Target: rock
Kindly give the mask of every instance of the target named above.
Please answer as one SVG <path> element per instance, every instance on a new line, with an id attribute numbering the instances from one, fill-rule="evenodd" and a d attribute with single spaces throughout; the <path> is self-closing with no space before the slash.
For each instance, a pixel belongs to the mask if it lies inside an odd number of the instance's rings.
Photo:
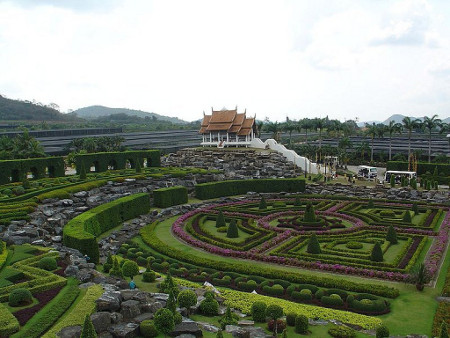
<path id="1" fill-rule="evenodd" d="M 195 335 L 189 334 L 181 334 L 181 335 L 174 337 L 177 338 L 195 338 Z"/>
<path id="2" fill-rule="evenodd" d="M 102 197 L 98 195 L 94 195 L 87 198 L 86 203 L 88 206 L 93 207 L 98 205 L 102 203 Z"/>
<path id="3" fill-rule="evenodd" d="M 219 329 L 219 328 L 209 323 L 203 322 L 197 322 L 197 323 L 202 330 L 210 332 L 217 333 Z"/>
<path id="4" fill-rule="evenodd" d="M 108 330 L 114 337 L 121 338 L 129 338 L 136 337 L 139 333 L 139 325 L 135 323 L 122 323 L 120 324 L 116 324 L 109 327 Z"/>
<path id="5" fill-rule="evenodd" d="M 193 335 L 196 337 L 200 337 L 202 336 L 202 332 L 197 323 L 193 322 L 183 322 L 175 326 L 174 330 L 170 333 L 170 336 L 175 337 L 176 337 L 183 334 L 188 334 Z"/>
<path id="6" fill-rule="evenodd" d="M 120 313 L 123 315 L 124 319 L 130 319 L 135 317 L 139 315 L 140 313 L 139 302 L 135 300 L 122 301 Z"/>
<path id="7" fill-rule="evenodd" d="M 92 314 L 90 318 L 91 318 L 92 322 L 97 333 L 101 332 L 106 331 L 111 324 L 111 316 L 109 312 L 97 312 L 93 314 Z"/>
<path id="8" fill-rule="evenodd" d="M 123 317 L 120 313 L 114 312 L 112 313 L 111 314 L 111 320 L 113 324 L 115 324 L 119 323 L 123 321 Z"/>
<path id="9" fill-rule="evenodd" d="M 148 313 L 143 313 L 133 318 L 133 322 L 138 323 L 138 324 L 145 320 L 149 320 L 153 319 L 154 316 L 153 313 L 150 313 L 146 312 Z"/>
<path id="10" fill-rule="evenodd" d="M 97 311 L 115 311 L 120 309 L 121 300 L 122 300 L 120 292 L 114 291 L 107 291 L 103 293 L 101 297 L 96 300 L 97 307 Z"/>
<path id="11" fill-rule="evenodd" d="M 120 292 L 122 296 L 123 301 L 127 301 L 131 299 L 139 293 L 143 293 L 138 290 L 120 290 Z"/>
<path id="12" fill-rule="evenodd" d="M 61 205 L 65 207 L 72 206 L 73 204 L 73 200 L 69 199 L 64 199 L 60 201 Z"/>
<path id="13" fill-rule="evenodd" d="M 62 240 L 62 236 L 55 236 L 51 237 L 52 242 L 60 243 Z"/>
<path id="14" fill-rule="evenodd" d="M 76 276 L 77 279 L 81 281 L 79 282 L 85 283 L 89 281 L 93 278 L 94 274 L 94 270 L 88 269 L 81 269 L 83 270 L 79 270 Z"/>
<path id="15" fill-rule="evenodd" d="M 81 192 L 77 192 L 72 195 L 79 198 L 82 198 L 87 197 L 88 193 L 87 191 L 79 191 Z"/>
<path id="16" fill-rule="evenodd" d="M 82 330 L 81 326 L 71 326 L 63 328 L 58 334 L 57 332 L 57 337 L 66 338 L 79 338 L 81 334 L 81 330 Z"/>
<path id="17" fill-rule="evenodd" d="M 254 321 L 248 320 L 240 320 L 238 323 L 238 325 L 243 326 L 252 326 L 256 323 Z"/>

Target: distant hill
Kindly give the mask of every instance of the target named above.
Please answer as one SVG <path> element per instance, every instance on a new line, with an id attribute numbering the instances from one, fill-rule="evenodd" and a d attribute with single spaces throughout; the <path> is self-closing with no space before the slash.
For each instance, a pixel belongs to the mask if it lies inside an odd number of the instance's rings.
<path id="1" fill-rule="evenodd" d="M 102 106 L 90 106 L 78 109 L 72 112 L 72 114 L 76 114 L 76 116 L 87 119 L 94 119 L 111 115 L 124 114 L 132 116 L 137 116 L 143 118 L 152 118 L 154 117 L 161 121 L 165 121 L 177 124 L 184 124 L 189 123 L 178 118 L 165 116 L 154 113 L 146 112 L 139 110 L 135 110 L 124 108 L 113 108 Z"/>
<path id="2" fill-rule="evenodd" d="M 393 120 L 397 123 L 402 123 L 403 118 L 407 116 L 399 114 L 395 114 L 393 115 L 381 123 L 388 125 L 389 124 L 391 120 Z M 443 122 L 448 123 L 450 122 L 450 117 L 448 117 L 444 119 L 440 116 L 437 116 L 442 119 Z M 423 117 L 411 117 L 411 119 L 418 119 L 422 121 L 423 119 Z"/>
<path id="3" fill-rule="evenodd" d="M 77 120 L 76 117 L 63 114 L 57 110 L 48 106 L 27 101 L 9 99 L 0 95 L 0 121 L 9 121 L 13 120 L 18 121 L 22 121 L 26 120 L 31 121 L 70 121 Z"/>

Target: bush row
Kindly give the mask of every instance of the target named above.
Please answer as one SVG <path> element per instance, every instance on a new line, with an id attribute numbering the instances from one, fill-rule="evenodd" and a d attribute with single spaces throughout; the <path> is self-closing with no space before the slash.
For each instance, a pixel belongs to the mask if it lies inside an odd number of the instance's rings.
<path id="1" fill-rule="evenodd" d="M 57 198 L 60 199 L 70 198 L 71 194 L 81 191 L 86 191 L 103 186 L 108 182 L 105 180 L 95 180 L 97 181 L 92 181 L 79 184 L 70 184 L 65 187 L 58 189 L 50 191 L 37 195 L 37 199 L 40 201 L 47 199 Z"/>
<path id="2" fill-rule="evenodd" d="M 47 168 L 50 177 L 60 177 L 65 175 L 65 166 L 63 157 L 51 157 L 47 158 L 20 159 L 14 160 L 0 160 L 0 184 L 5 184 L 9 183 L 11 178 L 13 183 L 25 180 L 28 172 L 32 172 L 35 179 L 46 177 L 46 172 Z"/>
<path id="3" fill-rule="evenodd" d="M 0 337 L 8 337 L 10 336 L 19 330 L 19 323 L 15 316 L 12 314 L 4 304 L 0 303 Z"/>
<path id="4" fill-rule="evenodd" d="M 188 202 L 188 192 L 186 187 L 182 186 L 176 186 L 172 187 L 159 189 L 153 191 L 154 205 L 156 207 L 165 208 L 186 203 Z"/>
<path id="5" fill-rule="evenodd" d="M 305 192 L 305 181 L 301 178 L 290 178 L 288 179 L 261 179 L 239 180 L 232 180 L 199 184 L 195 186 L 195 193 L 196 197 L 203 200 L 221 197 L 245 194 L 250 191 L 263 193 L 266 192 Z"/>
<path id="6" fill-rule="evenodd" d="M 154 250 L 182 262 L 186 262 L 195 265 L 223 271 L 228 271 L 250 275 L 254 275 L 274 279 L 280 279 L 295 283 L 304 284 L 312 284 L 323 287 L 330 288 L 338 288 L 349 291 L 358 292 L 365 292 L 390 298 L 396 298 L 399 294 L 399 290 L 397 289 L 377 284 L 378 285 L 360 283 L 334 278 L 283 271 L 270 268 L 264 268 L 257 265 L 247 264 L 238 262 L 232 263 L 216 261 L 208 258 L 200 258 L 178 250 L 168 246 L 157 237 L 154 232 L 154 228 L 158 225 L 156 222 L 140 229 L 140 233 L 144 242 L 150 246 Z"/>
<path id="7" fill-rule="evenodd" d="M 66 246 L 80 250 L 84 254 L 88 255 L 93 263 L 98 263 L 99 257 L 99 251 L 96 237 L 106 231 L 119 225 L 127 220 L 148 212 L 150 208 L 150 202 L 148 193 L 141 193 L 124 197 L 108 203 L 99 206 L 81 214 L 67 223 L 63 230 L 63 241 Z"/>
<path id="8" fill-rule="evenodd" d="M 436 168 L 439 175 L 443 174 L 443 176 L 450 176 L 450 164 L 443 164 L 429 163 L 419 162 L 417 168 L 417 174 L 420 175 L 428 173 L 434 173 Z M 408 162 L 396 161 L 388 161 L 386 170 L 401 171 L 408 171 Z"/>

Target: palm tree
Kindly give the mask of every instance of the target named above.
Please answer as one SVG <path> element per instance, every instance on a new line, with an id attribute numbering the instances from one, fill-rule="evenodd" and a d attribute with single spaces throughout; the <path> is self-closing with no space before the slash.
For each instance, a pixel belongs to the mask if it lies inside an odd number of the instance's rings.
<path id="1" fill-rule="evenodd" d="M 368 142 L 364 141 L 360 143 L 356 149 L 356 151 L 360 153 L 363 160 L 364 161 L 365 159 L 365 155 L 367 151 L 367 154 L 370 150 L 370 148 Z"/>
<path id="2" fill-rule="evenodd" d="M 389 135 L 389 162 L 391 159 L 392 139 L 392 136 L 395 134 L 399 134 L 401 133 L 401 129 L 402 127 L 400 123 L 397 123 L 393 120 L 392 119 L 389 123 L 389 124 L 387 127 L 387 131 Z"/>
<path id="3" fill-rule="evenodd" d="M 375 123 L 370 124 L 366 123 L 366 134 L 370 136 L 371 138 L 371 156 L 370 161 L 373 162 L 373 157 L 374 143 L 374 139 L 378 134 L 378 129 L 379 129 Z"/>
<path id="4" fill-rule="evenodd" d="M 291 146 L 292 132 L 296 130 L 297 128 L 296 123 L 295 125 L 292 121 L 288 121 L 285 123 L 284 124 L 282 129 L 287 132 L 289 133 L 289 146 Z"/>
<path id="5" fill-rule="evenodd" d="M 411 136 L 413 129 L 415 129 L 418 125 L 420 121 L 421 120 L 415 119 L 414 120 L 409 117 L 404 117 L 402 120 L 403 125 L 403 129 L 407 130 L 408 132 L 408 162 L 410 161 L 411 149 Z"/>
<path id="6" fill-rule="evenodd" d="M 441 122 L 439 126 L 440 128 L 440 129 L 439 133 L 442 134 L 446 133 L 450 133 L 450 123 Z M 448 153 L 450 153 L 450 137 L 447 137 L 448 141 Z"/>
<path id="7" fill-rule="evenodd" d="M 277 121 L 274 123 L 270 122 L 265 126 L 267 131 L 272 132 L 272 138 L 276 141 L 278 142 L 279 140 L 279 136 L 281 129 L 280 130 L 280 126 Z"/>
<path id="8" fill-rule="evenodd" d="M 305 134 L 306 144 L 308 141 L 308 130 L 312 128 L 313 127 L 312 122 L 309 118 L 304 118 L 298 122 L 298 129 L 300 133 L 302 128 L 303 129 L 305 130 Z"/>
<path id="9" fill-rule="evenodd" d="M 345 138 L 340 139 L 338 146 L 343 152 L 343 161 L 345 165 L 345 169 L 347 169 L 347 161 L 348 163 L 347 150 L 348 148 L 352 148 L 352 144 L 349 138 L 347 137 L 343 137 Z"/>
<path id="10" fill-rule="evenodd" d="M 262 121 L 257 121 L 256 125 L 257 129 L 257 137 L 260 138 L 261 138 L 261 134 L 264 124 L 264 122 Z"/>
<path id="11" fill-rule="evenodd" d="M 424 129 L 428 129 L 429 133 L 428 162 L 429 164 L 431 161 L 431 136 L 432 130 L 436 128 L 442 121 L 436 117 L 438 117 L 439 116 L 435 114 L 430 118 L 426 116 L 424 118 L 422 125 Z"/>

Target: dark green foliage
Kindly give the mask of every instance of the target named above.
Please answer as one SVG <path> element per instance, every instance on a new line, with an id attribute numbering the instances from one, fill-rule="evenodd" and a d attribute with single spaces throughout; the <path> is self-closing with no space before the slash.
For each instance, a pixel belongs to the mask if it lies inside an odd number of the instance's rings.
<path id="1" fill-rule="evenodd" d="M 87 178 L 86 167 L 85 169 L 85 164 L 82 162 L 80 165 L 79 172 L 79 176 L 80 180 L 85 180 Z"/>
<path id="2" fill-rule="evenodd" d="M 123 276 L 132 278 L 137 275 L 139 274 L 139 268 L 136 262 L 130 260 L 126 260 L 122 267 L 122 272 Z"/>
<path id="3" fill-rule="evenodd" d="M 215 299 L 212 293 L 207 293 L 204 300 L 200 303 L 199 309 L 201 313 L 207 316 L 214 316 L 218 314 L 219 306 L 218 302 Z"/>
<path id="4" fill-rule="evenodd" d="M 6 184 L 10 182 L 10 176 L 13 182 L 21 182 L 25 180 L 28 172 L 32 172 L 34 176 L 34 179 L 37 179 L 46 177 L 46 169 L 49 168 L 49 177 L 61 177 L 65 175 L 64 160 L 62 157 L 50 157 L 48 158 L 38 158 L 14 160 L 4 160 L 0 161 L 0 184 Z"/>
<path id="5" fill-rule="evenodd" d="M 313 203 L 308 203 L 306 206 L 305 212 L 303 218 L 304 222 L 314 222 L 316 221 L 316 217 L 314 208 L 312 204 Z"/>
<path id="6" fill-rule="evenodd" d="M 449 338 L 449 334 L 447 325 L 445 321 L 442 321 L 440 332 L 440 334 L 439 338 Z"/>
<path id="7" fill-rule="evenodd" d="M 226 196 L 230 196 L 244 194 L 250 191 L 263 193 L 266 192 L 303 192 L 305 189 L 305 181 L 301 178 L 292 178 L 288 179 L 262 179 L 240 180 L 231 180 L 199 184 L 195 186 L 195 196 L 201 200 Z"/>
<path id="8" fill-rule="evenodd" d="M 112 152 L 106 152 L 83 154 L 79 154 L 75 155 L 75 161 L 78 175 L 80 170 L 82 162 L 86 168 L 90 168 L 94 164 L 97 172 L 103 172 L 108 170 L 108 165 L 111 163 L 115 163 L 115 170 L 121 170 L 125 169 L 127 160 L 129 161 L 133 169 L 136 169 L 135 164 L 145 158 L 147 158 L 148 167 L 160 167 L 160 150 L 148 150 L 146 151 L 134 151 Z"/>
<path id="9" fill-rule="evenodd" d="M 417 180 L 414 178 L 413 177 L 410 181 L 410 185 L 412 189 L 417 190 Z"/>
<path id="10" fill-rule="evenodd" d="M 40 259 L 38 264 L 39 268 L 49 271 L 52 271 L 56 269 L 57 267 L 57 263 L 55 258 L 51 257 L 45 257 L 41 259 Z"/>
<path id="11" fill-rule="evenodd" d="M 296 313 L 295 313 L 291 312 L 293 313 L 288 313 L 286 316 L 286 321 L 288 326 L 295 326 L 295 321 L 297 316 Z"/>
<path id="12" fill-rule="evenodd" d="M 288 336 L 287 335 L 287 331 L 285 328 L 282 333 L 282 338 L 287 338 Z"/>
<path id="13" fill-rule="evenodd" d="M 113 265 L 111 270 L 110 271 L 110 275 L 113 276 L 119 277 L 123 277 L 122 270 L 116 257 L 113 260 Z"/>
<path id="14" fill-rule="evenodd" d="M 148 268 L 147 269 L 143 274 L 143 282 L 151 283 L 155 281 L 156 279 L 156 274 L 155 272 Z"/>
<path id="15" fill-rule="evenodd" d="M 372 199 L 373 198 L 370 198 L 368 204 L 368 208 L 373 208 L 374 207 L 374 203 Z"/>
<path id="16" fill-rule="evenodd" d="M 219 319 L 219 321 L 222 330 L 225 329 L 226 325 L 237 325 L 239 317 L 236 314 L 232 313 L 230 307 L 228 306 L 226 310 L 226 312 L 224 316 Z"/>
<path id="17" fill-rule="evenodd" d="M 176 187 L 165 188 L 154 190 L 153 194 L 154 200 L 154 204 L 156 207 L 165 208 L 176 205 L 187 203 L 188 199 L 188 195 L 187 188 L 182 186 L 174 186 Z"/>
<path id="18" fill-rule="evenodd" d="M 311 254 L 320 254 L 321 252 L 320 244 L 319 243 L 317 237 L 315 233 L 313 233 L 310 238 L 308 244 L 307 248 L 307 252 Z"/>
<path id="19" fill-rule="evenodd" d="M 257 322 L 262 323 L 266 321 L 266 310 L 267 306 L 266 303 L 258 301 L 259 302 L 254 302 L 251 307 L 251 314 L 254 321 Z"/>
<path id="20" fill-rule="evenodd" d="M 295 331 L 296 333 L 305 334 L 308 332 L 308 319 L 306 316 L 302 315 L 299 315 L 295 317 Z"/>
<path id="21" fill-rule="evenodd" d="M 431 183 L 433 183 L 429 180 L 427 180 L 426 183 L 426 190 L 431 190 Z"/>
<path id="22" fill-rule="evenodd" d="M 216 221 L 216 228 L 218 228 L 226 226 L 226 224 L 224 216 L 222 211 L 220 210 L 217 216 Z"/>
<path id="23" fill-rule="evenodd" d="M 375 262 L 382 262 L 383 260 L 383 255 L 380 243 L 377 242 L 372 249 L 370 259 Z"/>
<path id="24" fill-rule="evenodd" d="M 112 267 L 113 265 L 113 260 L 111 254 L 108 254 L 105 264 L 103 266 L 103 271 L 106 273 L 108 273 Z"/>
<path id="25" fill-rule="evenodd" d="M 219 329 L 216 335 L 216 338 L 223 338 L 223 334 L 221 329 Z"/>
<path id="26" fill-rule="evenodd" d="M 180 313 L 176 312 L 174 314 L 174 321 L 175 325 L 177 325 L 181 323 L 183 318 L 182 319 L 182 315 Z"/>
<path id="27" fill-rule="evenodd" d="M 176 296 L 175 298 L 173 287 L 171 290 L 170 288 L 168 299 L 166 304 L 166 308 L 170 310 L 175 314 L 176 312 Z"/>
<path id="28" fill-rule="evenodd" d="M 168 294 L 172 291 L 174 295 L 175 299 L 178 296 L 179 292 L 179 290 L 172 277 L 170 273 L 168 273 L 165 280 L 160 284 L 160 290 L 162 293 L 166 293 Z"/>
<path id="29" fill-rule="evenodd" d="M 409 211 L 407 210 L 404 214 L 403 218 L 403 222 L 407 223 L 411 223 L 411 216 Z"/>
<path id="30" fill-rule="evenodd" d="M 356 334 L 354 330 L 346 326 L 340 325 L 341 326 L 335 325 L 328 330 L 328 334 L 335 338 L 352 338 L 356 337 Z"/>
<path id="31" fill-rule="evenodd" d="M 420 213 L 418 206 L 418 204 L 417 203 L 413 203 L 412 206 L 412 210 L 416 216 L 417 215 Z"/>
<path id="32" fill-rule="evenodd" d="M 388 241 L 392 244 L 396 244 L 398 243 L 396 230 L 394 228 L 392 225 L 390 225 L 387 232 L 386 239 Z M 409 213 L 408 211 L 407 213 Z"/>
<path id="33" fill-rule="evenodd" d="M 389 337 L 389 330 L 386 326 L 382 325 L 383 326 L 379 326 L 376 330 L 376 338 L 384 338 Z"/>
<path id="34" fill-rule="evenodd" d="M 153 321 L 154 320 L 145 320 L 141 322 L 139 326 L 140 332 L 143 337 L 150 338 L 156 337 L 158 335 L 158 331 Z"/>
<path id="35" fill-rule="evenodd" d="M 259 204 L 259 208 L 260 210 L 264 210 L 267 209 L 267 204 L 264 197 L 262 197 Z"/>
<path id="36" fill-rule="evenodd" d="M 266 309 L 266 317 L 268 317 L 273 320 L 274 320 L 274 334 L 276 334 L 277 330 L 277 319 L 278 319 L 283 316 L 283 310 L 281 306 L 274 304 L 270 304 Z"/>
<path id="37" fill-rule="evenodd" d="M 423 286 L 430 281 L 432 277 L 429 271 L 424 263 L 420 263 L 419 265 L 413 268 L 410 272 L 408 281 L 411 283 L 416 284 L 417 290 L 422 291 L 423 290 Z"/>
<path id="38" fill-rule="evenodd" d="M 89 315 L 86 315 L 85 318 L 82 329 L 81 333 L 80 338 L 96 338 L 97 336 L 97 335 L 92 322 Z"/>
<path id="39" fill-rule="evenodd" d="M 140 159 L 136 161 L 136 168 L 135 166 L 136 173 L 140 173 L 142 172 L 141 161 Z"/>
<path id="40" fill-rule="evenodd" d="M 435 169 L 444 176 L 450 176 L 450 164 L 437 164 L 418 162 L 417 174 L 419 176 L 427 173 L 427 171 L 431 173 L 435 171 Z M 408 162 L 390 161 L 387 164 L 387 170 L 402 171 L 408 171 Z"/>
<path id="41" fill-rule="evenodd" d="M 390 185 L 391 187 L 395 187 L 395 177 L 396 176 L 392 175 L 390 177 Z"/>
<path id="42" fill-rule="evenodd" d="M 302 205 L 302 204 L 301 200 L 299 196 L 296 196 L 294 203 L 294 206 L 298 207 Z"/>
<path id="43" fill-rule="evenodd" d="M 195 305 L 196 305 L 197 301 L 197 296 L 194 291 L 190 290 L 182 290 L 178 295 L 177 300 L 180 307 L 185 307 L 187 310 L 189 316 L 190 308 Z"/>
<path id="44" fill-rule="evenodd" d="M 230 238 L 237 238 L 239 237 L 238 230 L 235 219 L 232 219 L 229 224 L 227 231 L 227 237 Z"/>
<path id="45" fill-rule="evenodd" d="M 83 254 L 87 254 L 90 258 L 90 262 L 98 263 L 99 257 L 99 251 L 96 237 L 108 230 L 122 223 L 127 220 L 148 212 L 150 205 L 149 195 L 145 192 L 124 197 L 99 206 L 83 213 L 69 221 L 63 229 L 63 239 L 66 246 L 80 250 Z"/>
<path id="46" fill-rule="evenodd" d="M 173 330 L 175 326 L 173 313 L 168 309 L 164 308 L 158 309 L 154 316 L 154 323 L 157 330 L 165 336 Z"/>
<path id="47" fill-rule="evenodd" d="M 17 288 L 12 291 L 9 295 L 9 305 L 13 307 L 18 306 L 19 306 L 31 303 L 32 299 L 32 297 L 31 293 L 28 289 L 22 288 Z"/>

